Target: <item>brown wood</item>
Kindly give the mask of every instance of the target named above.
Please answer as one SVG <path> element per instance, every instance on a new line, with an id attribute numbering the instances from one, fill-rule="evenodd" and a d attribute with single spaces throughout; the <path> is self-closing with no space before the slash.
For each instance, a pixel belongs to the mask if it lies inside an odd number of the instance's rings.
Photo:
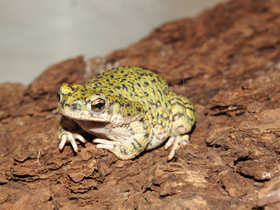
<path id="1" fill-rule="evenodd" d="M 170 22 L 156 29 L 145 38 L 125 49 L 114 52 L 102 58 L 94 58 L 86 63 L 81 56 L 49 67 L 43 74 L 28 86 L 8 83 L 0 85 L 0 209 L 199 209 L 245 209 L 280 208 L 280 174 L 279 170 L 280 150 L 280 0 L 236 0 L 219 5 L 195 18 Z M 166 78 L 175 92 L 187 96 L 194 102 L 197 112 L 197 122 L 191 136 L 190 144 L 179 150 L 174 160 L 167 162 L 168 151 L 164 151 L 162 147 L 145 153 L 134 160 L 120 161 L 112 153 L 99 149 L 91 142 L 92 136 L 85 136 L 90 141 L 83 146 L 79 145 L 80 151 L 76 156 L 69 145 L 60 153 L 58 147 L 57 131 L 60 116 L 56 112 L 57 101 L 55 92 L 62 83 L 84 82 L 93 76 L 112 67 L 122 65 L 138 65 L 154 70 Z"/>

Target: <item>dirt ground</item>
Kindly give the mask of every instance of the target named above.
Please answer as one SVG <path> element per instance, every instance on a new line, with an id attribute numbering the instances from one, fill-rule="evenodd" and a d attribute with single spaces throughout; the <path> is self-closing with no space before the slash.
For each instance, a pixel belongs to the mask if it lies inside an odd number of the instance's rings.
<path id="1" fill-rule="evenodd" d="M 280 143 L 280 0 L 236 0 L 219 5 L 195 18 L 170 22 L 156 29 L 148 36 L 128 48 L 114 52 L 106 56 L 85 61 L 81 56 L 51 66 L 28 86 L 18 84 L 6 83 L 0 86 L 0 209 L 163 209 L 256 209 L 280 209 Z M 163 147 L 142 154 L 134 160 L 122 161 L 106 150 L 97 149 L 92 142 L 93 136 L 85 136 L 88 141 L 85 145 L 79 144 L 80 151 L 76 156 L 70 146 L 66 146 L 63 152 L 59 152 L 57 133 L 60 116 L 56 110 L 57 106 L 56 91 L 62 83 L 81 83 L 110 68 L 124 65 L 138 65 L 154 70 L 167 79 L 171 87 L 176 93 L 187 96 L 194 102 L 197 113 L 197 121 L 192 133 L 190 143 L 179 150 L 172 161 L 167 161 L 168 151 L 164 151 Z"/>

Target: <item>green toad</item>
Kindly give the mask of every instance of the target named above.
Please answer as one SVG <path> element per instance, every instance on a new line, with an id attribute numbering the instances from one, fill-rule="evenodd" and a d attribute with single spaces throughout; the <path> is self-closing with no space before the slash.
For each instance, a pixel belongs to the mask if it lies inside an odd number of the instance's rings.
<path id="1" fill-rule="evenodd" d="M 188 132 L 190 132 L 196 118 L 193 104 L 188 98 L 177 95 L 169 90 L 166 80 L 149 70 L 133 66 L 126 66 L 112 69 L 94 78 L 89 82 L 83 85 L 75 84 L 71 85 L 67 84 L 63 84 L 58 91 L 59 103 L 59 112 L 63 115 L 58 135 L 60 140 L 59 149 L 62 150 L 67 142 L 70 142 L 75 152 L 79 150 L 75 141 L 78 140 L 84 143 L 86 142 L 83 136 L 78 133 L 74 133 L 72 129 L 74 124 L 78 124 L 80 128 L 98 137 L 92 141 L 97 143 L 97 148 L 107 149 L 112 152 L 119 158 L 123 160 L 130 159 L 135 157 L 145 150 L 149 150 L 158 147 L 166 140 L 165 149 L 172 148 L 168 157 L 169 160 L 173 158 L 177 149 L 182 145 L 188 144 L 189 138 Z"/>

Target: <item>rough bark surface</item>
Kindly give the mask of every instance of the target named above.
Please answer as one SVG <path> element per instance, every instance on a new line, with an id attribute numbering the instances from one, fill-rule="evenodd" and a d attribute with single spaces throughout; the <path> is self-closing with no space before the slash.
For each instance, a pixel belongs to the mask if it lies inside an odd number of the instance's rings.
<path id="1" fill-rule="evenodd" d="M 147 37 L 126 49 L 117 51 L 103 58 L 94 58 L 86 62 L 80 56 L 49 67 L 43 74 L 28 86 L 8 83 L 0 85 L 0 209 L 148 209 L 280 209 L 280 84 L 280 0 L 235 0 L 220 5 L 192 19 L 184 19 L 166 24 L 156 29 Z M 60 117 L 56 110 L 57 105 L 56 90 L 63 83 L 81 83 L 110 68 L 122 65 L 138 65 L 154 70 L 166 78 L 175 92 L 189 97 L 195 104 L 197 112 L 197 122 L 191 136 L 190 143 L 179 150 L 174 160 L 167 162 L 168 151 L 164 151 L 162 147 L 145 153 L 133 160 L 123 161 L 117 159 L 112 153 L 96 148 L 92 142 L 93 136 L 87 136 L 88 143 L 79 146 L 81 150 L 76 156 L 69 145 L 60 153 L 58 147 L 57 130 Z"/>

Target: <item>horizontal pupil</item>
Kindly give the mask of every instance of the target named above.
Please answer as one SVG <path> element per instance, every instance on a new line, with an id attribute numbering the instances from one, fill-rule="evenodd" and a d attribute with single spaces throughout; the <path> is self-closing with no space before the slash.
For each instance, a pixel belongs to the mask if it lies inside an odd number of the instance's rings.
<path id="1" fill-rule="evenodd" d="M 100 109 L 104 106 L 104 103 L 98 103 L 94 105 L 95 108 Z"/>

